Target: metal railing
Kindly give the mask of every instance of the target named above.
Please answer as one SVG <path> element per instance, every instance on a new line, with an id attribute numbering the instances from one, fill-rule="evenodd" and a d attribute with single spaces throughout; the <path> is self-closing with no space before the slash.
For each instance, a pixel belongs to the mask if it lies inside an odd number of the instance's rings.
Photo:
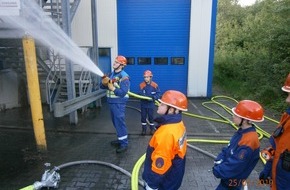
<path id="1" fill-rule="evenodd" d="M 65 73 L 65 63 L 62 64 L 62 58 L 58 55 L 54 55 L 53 51 L 49 51 L 50 53 L 50 59 L 48 59 L 48 63 L 50 70 L 47 76 L 45 84 L 46 86 L 46 100 L 49 105 L 50 111 L 54 111 L 56 117 L 60 117 L 63 115 L 71 112 L 81 108 L 83 112 L 87 109 L 87 104 L 104 96 L 105 94 L 102 90 L 98 90 L 93 92 L 93 83 L 92 76 L 91 72 L 85 69 L 80 70 L 80 76 L 78 72 L 74 72 L 75 79 L 74 83 L 79 85 L 75 85 L 75 90 L 78 92 L 76 98 L 69 100 L 64 100 L 60 98 L 61 94 L 67 92 L 63 92 L 67 84 Z M 62 5 L 61 0 L 50 0 L 46 1 L 44 0 L 40 0 L 39 3 L 48 14 L 58 25 L 62 26 Z M 69 7 L 70 5 L 70 20 L 72 20 L 76 12 L 78 6 L 81 0 L 70 0 Z"/>
<path id="2" fill-rule="evenodd" d="M 63 82 L 64 77 L 62 76 L 62 72 L 61 72 L 63 67 L 61 64 L 61 59 L 59 55 L 54 55 L 54 53 L 55 52 L 51 51 L 51 59 L 48 59 L 51 61 L 47 64 L 50 64 L 50 71 L 47 76 L 45 83 L 46 87 L 46 99 L 48 106 L 49 104 L 50 111 L 53 111 L 53 105 L 56 101 L 62 84 Z"/>

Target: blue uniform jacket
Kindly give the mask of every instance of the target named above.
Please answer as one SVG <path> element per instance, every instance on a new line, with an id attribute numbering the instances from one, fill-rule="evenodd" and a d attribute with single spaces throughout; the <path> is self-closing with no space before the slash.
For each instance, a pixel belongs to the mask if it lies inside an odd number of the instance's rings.
<path id="1" fill-rule="evenodd" d="M 181 185 L 183 177 L 185 170 L 185 157 L 187 145 L 186 136 L 186 130 L 184 125 L 181 119 L 182 117 L 180 113 L 175 115 L 166 115 L 154 120 L 160 124 L 152 137 L 147 148 L 145 161 L 144 164 L 144 170 L 142 176 L 144 180 L 150 188 L 161 190 L 174 190 L 178 189 Z"/>
<path id="2" fill-rule="evenodd" d="M 149 84 L 144 81 L 138 86 L 140 86 L 140 90 L 139 94 L 143 96 L 146 96 L 151 98 L 154 100 L 149 100 L 141 99 L 141 107 L 146 108 L 154 108 L 154 101 L 160 98 L 160 93 L 161 93 L 159 88 L 157 84 L 158 83 L 156 83 L 152 81 Z"/>
<path id="3" fill-rule="evenodd" d="M 117 73 L 114 71 L 110 74 L 109 78 L 115 83 L 119 86 L 113 91 L 115 92 L 110 91 L 107 86 L 104 86 L 101 82 L 100 87 L 100 88 L 105 89 L 107 89 L 107 102 L 110 103 L 126 103 L 129 97 L 129 95 L 127 94 L 130 88 L 130 84 L 129 75 L 123 70 Z"/>
<path id="4" fill-rule="evenodd" d="M 221 185 L 234 188 L 242 185 L 242 181 L 248 177 L 256 165 L 259 159 L 260 144 L 259 142 L 258 135 L 255 130 L 254 126 L 250 127 L 251 128 L 243 129 L 239 128 L 237 132 L 233 136 L 230 141 L 227 147 L 223 148 L 222 152 L 217 156 L 216 160 L 224 160 L 220 164 L 214 165 L 213 170 L 214 177 L 221 178 Z"/>

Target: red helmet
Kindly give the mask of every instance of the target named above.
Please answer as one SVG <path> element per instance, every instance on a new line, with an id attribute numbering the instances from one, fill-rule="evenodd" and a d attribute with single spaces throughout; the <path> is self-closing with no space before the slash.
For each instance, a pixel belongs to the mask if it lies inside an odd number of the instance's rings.
<path id="1" fill-rule="evenodd" d="M 123 56 L 120 55 L 116 57 L 115 61 L 125 66 L 126 66 L 127 62 L 127 59 Z"/>
<path id="2" fill-rule="evenodd" d="M 151 71 L 150 70 L 146 70 L 143 75 L 145 77 L 146 76 L 153 77 L 153 75 Z"/>
<path id="3" fill-rule="evenodd" d="M 264 116 L 264 111 L 261 105 L 258 103 L 254 101 L 248 100 L 243 100 L 239 102 L 236 107 L 232 108 L 232 112 L 237 116 L 254 122 L 262 122 L 264 119 L 263 114 Z"/>
<path id="4" fill-rule="evenodd" d="M 182 111 L 187 111 L 187 108 L 188 104 L 186 96 L 182 93 L 178 91 L 172 90 L 167 90 L 163 95 L 161 99 L 159 99 L 160 102 L 164 104 L 175 108 Z"/>
<path id="5" fill-rule="evenodd" d="M 290 73 L 289 73 L 286 79 L 283 88 L 282 86 L 282 90 L 286 92 L 290 92 Z"/>

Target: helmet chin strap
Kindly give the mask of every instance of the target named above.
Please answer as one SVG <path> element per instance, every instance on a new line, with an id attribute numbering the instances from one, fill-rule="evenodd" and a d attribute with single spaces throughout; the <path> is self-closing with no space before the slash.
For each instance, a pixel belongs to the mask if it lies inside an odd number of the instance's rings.
<path id="1" fill-rule="evenodd" d="M 113 70 L 119 70 L 122 65 L 120 63 L 119 66 Z M 121 70 L 122 70 L 122 69 L 121 68 Z"/>
<path id="2" fill-rule="evenodd" d="M 167 112 L 166 110 L 165 115 L 168 115 L 169 109 L 172 107 L 168 106 L 167 107 Z"/>
<path id="3" fill-rule="evenodd" d="M 168 106 L 168 108 L 166 112 L 165 111 L 165 115 L 168 115 L 169 109 L 172 108 L 174 109 L 173 113 L 176 114 L 176 111 L 177 109 L 173 107 Z"/>
<path id="4" fill-rule="evenodd" d="M 244 120 L 242 117 L 240 124 L 239 123 L 239 127 L 241 127 Z"/>

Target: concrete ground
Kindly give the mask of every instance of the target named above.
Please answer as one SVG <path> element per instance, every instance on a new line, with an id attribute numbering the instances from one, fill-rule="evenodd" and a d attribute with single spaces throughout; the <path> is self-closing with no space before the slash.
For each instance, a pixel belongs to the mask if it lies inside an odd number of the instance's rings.
<path id="1" fill-rule="evenodd" d="M 79 123 L 75 126 L 70 125 L 68 117 L 58 118 L 54 118 L 46 106 L 43 107 L 47 146 L 48 149 L 46 153 L 37 152 L 36 147 L 31 119 L 30 109 L 21 108 L 8 110 L 0 112 L 0 185 L 0 189 L 19 189 L 32 184 L 36 181 L 40 181 L 41 176 L 45 169 L 44 164 L 51 163 L 51 166 L 61 166 L 64 164 L 72 164 L 59 170 L 61 180 L 58 189 L 69 190 L 85 189 L 110 190 L 127 190 L 131 189 L 131 179 L 126 173 L 131 174 L 136 163 L 145 152 L 148 143 L 150 139 L 150 135 L 144 136 L 140 135 L 141 129 L 139 107 L 139 101 L 130 97 L 126 111 L 126 119 L 128 127 L 129 137 L 129 147 L 126 153 L 116 154 L 115 150 L 110 144 L 111 141 L 116 139 L 115 131 L 111 122 L 108 107 L 104 100 L 101 108 L 89 108 L 86 112 L 78 114 L 79 118 Z M 183 119 L 186 125 L 188 134 L 188 139 L 218 139 L 229 140 L 236 130 L 229 124 L 214 120 L 214 119 L 226 121 L 222 117 L 231 120 L 231 115 L 220 106 L 211 100 L 199 98 L 200 99 L 189 99 L 189 109 L 188 113 L 195 114 L 191 116 L 184 115 Z M 186 172 L 180 190 L 208 190 L 215 189 L 219 182 L 213 175 L 211 171 L 213 164 L 213 160 L 210 156 L 189 147 L 187 154 Z M 250 190 L 259 189 L 269 189 L 268 187 L 262 186 L 258 183 L 258 174 L 263 169 L 263 164 L 260 160 L 248 180 Z M 216 156 L 226 144 L 220 144 L 195 142 L 190 144 Z M 276 124 L 266 119 L 264 122 L 257 125 L 270 133 L 275 128 Z M 224 105 L 231 107 L 235 106 L 235 102 L 226 98 L 218 98 L 217 101 Z M 267 137 L 261 140 L 261 147 L 265 147 L 268 141 Z M 266 116 L 278 120 L 279 116 L 272 115 L 266 112 Z M 138 175 L 140 180 L 143 168 L 143 164 Z M 103 162 L 108 165 L 99 164 L 94 162 Z M 77 161 L 83 161 L 82 164 L 75 164 Z M 95 163 L 88 163 L 89 160 Z M 138 189 L 143 189 L 140 185 Z M 118 166 L 114 169 L 112 166 Z"/>

